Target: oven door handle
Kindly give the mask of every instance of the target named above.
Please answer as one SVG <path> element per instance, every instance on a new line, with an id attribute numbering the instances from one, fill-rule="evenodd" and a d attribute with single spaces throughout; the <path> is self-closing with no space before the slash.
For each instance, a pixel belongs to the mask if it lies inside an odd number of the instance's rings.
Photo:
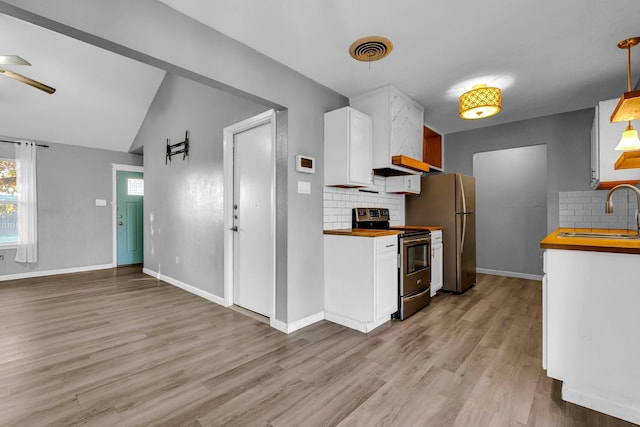
<path id="1" fill-rule="evenodd" d="M 431 241 L 430 236 L 426 238 L 413 239 L 409 238 L 404 238 L 402 243 L 404 247 L 405 246 L 417 244 L 428 243 Z"/>

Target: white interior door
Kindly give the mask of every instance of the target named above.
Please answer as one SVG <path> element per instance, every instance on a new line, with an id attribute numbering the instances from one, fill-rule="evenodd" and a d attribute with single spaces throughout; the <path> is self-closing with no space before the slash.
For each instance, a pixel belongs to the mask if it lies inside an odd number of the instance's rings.
<path id="1" fill-rule="evenodd" d="M 233 138 L 233 178 L 233 256 L 234 260 L 233 271 L 233 303 L 237 305 L 271 318 L 274 248 L 272 239 L 273 191 L 272 172 L 273 158 L 272 122 L 268 122 L 235 134 Z"/>

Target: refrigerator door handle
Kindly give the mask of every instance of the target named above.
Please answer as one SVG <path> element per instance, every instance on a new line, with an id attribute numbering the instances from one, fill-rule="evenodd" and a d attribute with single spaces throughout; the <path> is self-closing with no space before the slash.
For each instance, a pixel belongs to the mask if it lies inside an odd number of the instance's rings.
<path id="1" fill-rule="evenodd" d="M 464 246 L 466 230 L 466 224 L 467 216 L 466 214 L 462 214 L 462 231 L 461 236 L 460 253 L 463 253 L 464 251 Z"/>
<path id="2" fill-rule="evenodd" d="M 458 174 L 457 176 L 459 180 L 460 187 L 460 192 L 462 200 L 462 213 L 466 213 L 467 211 L 466 206 L 466 202 L 465 191 L 462 179 L 462 175 Z"/>

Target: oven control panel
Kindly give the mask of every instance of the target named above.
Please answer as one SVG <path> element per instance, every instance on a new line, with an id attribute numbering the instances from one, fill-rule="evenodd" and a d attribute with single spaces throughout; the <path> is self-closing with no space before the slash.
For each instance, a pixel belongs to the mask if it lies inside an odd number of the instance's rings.
<path id="1" fill-rule="evenodd" d="M 358 222 L 381 221 L 389 221 L 389 210 L 385 208 L 354 208 L 355 220 Z"/>

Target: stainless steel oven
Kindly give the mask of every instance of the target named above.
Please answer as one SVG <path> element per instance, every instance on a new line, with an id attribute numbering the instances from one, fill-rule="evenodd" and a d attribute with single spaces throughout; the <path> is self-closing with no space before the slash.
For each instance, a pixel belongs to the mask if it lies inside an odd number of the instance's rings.
<path id="1" fill-rule="evenodd" d="M 396 317 L 402 320 L 418 311 L 430 303 L 431 259 L 431 240 L 429 232 L 423 231 L 411 231 L 399 234 L 399 309 Z"/>
<path id="2" fill-rule="evenodd" d="M 423 230 L 407 230 L 399 233 L 398 250 L 398 311 L 394 314 L 395 318 L 402 320 L 423 308 L 430 303 L 431 261 L 431 245 L 430 232 Z M 389 210 L 382 208 L 355 208 L 352 212 L 352 228 L 357 229 L 389 229 Z"/>

